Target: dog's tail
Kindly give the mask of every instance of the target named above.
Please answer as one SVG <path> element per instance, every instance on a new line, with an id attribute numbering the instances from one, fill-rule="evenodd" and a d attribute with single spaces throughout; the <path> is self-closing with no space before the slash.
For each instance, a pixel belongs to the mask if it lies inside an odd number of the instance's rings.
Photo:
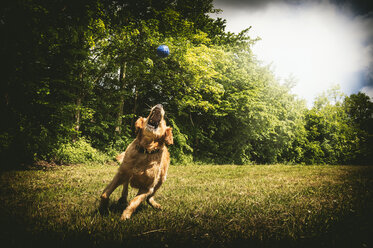
<path id="1" fill-rule="evenodd" d="M 121 164 L 124 158 L 125 152 L 122 153 L 116 156 L 116 160 Z"/>

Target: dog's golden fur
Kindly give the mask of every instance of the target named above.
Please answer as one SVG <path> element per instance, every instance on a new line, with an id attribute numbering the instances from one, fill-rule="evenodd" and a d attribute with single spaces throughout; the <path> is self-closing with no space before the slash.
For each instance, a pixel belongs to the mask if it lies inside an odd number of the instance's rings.
<path id="1" fill-rule="evenodd" d="M 154 195 L 159 188 L 166 179 L 168 169 L 170 161 L 170 156 L 166 145 L 173 144 L 172 128 L 166 126 L 164 118 L 164 111 L 162 105 L 156 105 L 151 110 L 147 118 L 140 117 L 135 124 L 137 135 L 136 139 L 131 143 L 123 153 L 117 156 L 117 160 L 121 163 L 117 173 L 110 184 L 106 187 L 101 196 L 101 208 L 106 208 L 108 204 L 109 196 L 119 185 L 123 185 L 122 197 L 120 199 L 120 203 L 127 204 L 128 184 L 132 187 L 139 189 L 137 196 L 131 200 L 121 216 L 121 220 L 129 219 L 137 207 L 145 200 L 154 208 L 162 207 L 154 199 Z"/>

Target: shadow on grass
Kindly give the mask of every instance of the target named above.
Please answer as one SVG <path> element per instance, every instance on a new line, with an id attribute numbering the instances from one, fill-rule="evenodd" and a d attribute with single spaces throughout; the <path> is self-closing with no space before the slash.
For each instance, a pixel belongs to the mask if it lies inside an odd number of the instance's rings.
<path id="1" fill-rule="evenodd" d="M 128 202 L 124 201 L 121 197 L 118 201 L 111 201 L 103 205 L 101 205 L 99 206 L 97 211 L 93 212 L 96 213 L 98 212 L 101 216 L 108 216 L 109 214 L 110 213 L 119 214 L 119 215 L 125 210 L 128 205 Z M 133 214 L 134 215 L 138 214 L 137 213 L 149 208 L 145 205 L 146 203 L 147 202 L 143 202 L 139 207 L 138 206 Z"/>

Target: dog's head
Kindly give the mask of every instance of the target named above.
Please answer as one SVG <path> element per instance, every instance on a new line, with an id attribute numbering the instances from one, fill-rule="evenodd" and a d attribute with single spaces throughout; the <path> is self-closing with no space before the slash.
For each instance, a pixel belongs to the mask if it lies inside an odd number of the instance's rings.
<path id="1" fill-rule="evenodd" d="M 172 129 L 171 127 L 167 127 L 164 118 L 165 112 L 161 104 L 157 104 L 156 106 L 152 107 L 149 114 L 147 118 L 140 117 L 135 124 L 137 134 L 138 132 L 138 137 L 142 136 L 148 139 L 155 140 L 163 140 L 168 145 L 173 144 L 173 140 Z"/>

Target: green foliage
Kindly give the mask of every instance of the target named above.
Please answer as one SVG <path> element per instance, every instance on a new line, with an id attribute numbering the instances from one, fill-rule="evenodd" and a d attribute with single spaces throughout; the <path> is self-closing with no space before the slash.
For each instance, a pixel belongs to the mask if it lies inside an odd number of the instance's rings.
<path id="1" fill-rule="evenodd" d="M 186 164 L 192 162 L 193 158 L 192 157 L 193 148 L 188 144 L 188 138 L 185 134 L 181 133 L 180 129 L 172 119 L 169 120 L 170 126 L 173 128 L 172 133 L 173 133 L 174 145 L 170 147 L 170 151 L 172 159 L 172 161 L 171 159 L 172 164 Z"/>
<path id="2" fill-rule="evenodd" d="M 357 138 L 355 143 L 356 147 L 353 154 L 355 161 L 355 163 L 370 164 L 373 159 L 373 103 L 370 98 L 365 94 L 360 92 L 357 94 L 353 94 L 350 96 L 345 98 L 343 103 L 343 107 L 350 121 L 350 125 L 355 131 Z"/>
<path id="3" fill-rule="evenodd" d="M 304 147 L 305 153 L 303 161 L 310 164 L 314 163 L 321 164 L 353 164 L 370 163 L 368 158 L 372 158 L 371 141 L 372 129 L 368 130 L 364 130 L 358 123 L 372 122 L 372 103 L 367 95 L 361 93 L 348 97 L 344 97 L 338 89 L 331 89 L 327 94 L 323 94 L 316 100 L 313 108 L 307 111 L 305 116 L 306 120 L 307 140 Z M 363 116 L 357 116 L 360 112 Z"/>
<path id="4" fill-rule="evenodd" d="M 94 148 L 91 145 L 86 139 L 80 138 L 78 141 L 62 144 L 55 150 L 52 152 L 53 154 L 52 156 L 54 161 L 61 164 L 71 164 L 90 163 L 94 162 L 99 163 L 104 163 L 109 161 L 110 157 Z"/>
<path id="5" fill-rule="evenodd" d="M 90 141 L 93 147 L 112 156 L 124 150 L 134 136 L 134 123 L 139 116 L 148 116 L 149 107 L 161 102 L 165 107 L 169 122 L 174 129 L 175 145 L 170 149 L 175 162 L 182 163 L 197 161 L 244 164 L 251 163 L 317 163 L 321 164 L 356 163 L 368 163 L 373 160 L 372 100 L 362 93 L 345 97 L 335 88 L 319 97 L 310 111 L 306 109 L 304 102 L 291 93 L 291 87 L 296 83 L 291 78 L 284 84 L 280 84 L 270 68 L 263 66 L 250 49 L 257 40 L 249 37 L 250 28 L 236 34 L 224 31 L 225 21 L 221 19 L 213 19 L 208 15 L 218 11 L 213 8 L 213 0 L 187 1 L 99 1 L 8 1 L 0 11 L 2 23 L 0 28 L 4 35 L 0 48 L 4 68 L 0 110 L 8 120 L 0 123 L 0 154 L 10 166 L 41 160 L 53 160 L 51 151 L 62 150 L 60 144 L 71 144 L 61 154 L 71 154 L 73 141 L 81 137 Z M 159 58 L 154 51 L 159 44 L 167 44 L 172 52 L 168 58 Z"/>

